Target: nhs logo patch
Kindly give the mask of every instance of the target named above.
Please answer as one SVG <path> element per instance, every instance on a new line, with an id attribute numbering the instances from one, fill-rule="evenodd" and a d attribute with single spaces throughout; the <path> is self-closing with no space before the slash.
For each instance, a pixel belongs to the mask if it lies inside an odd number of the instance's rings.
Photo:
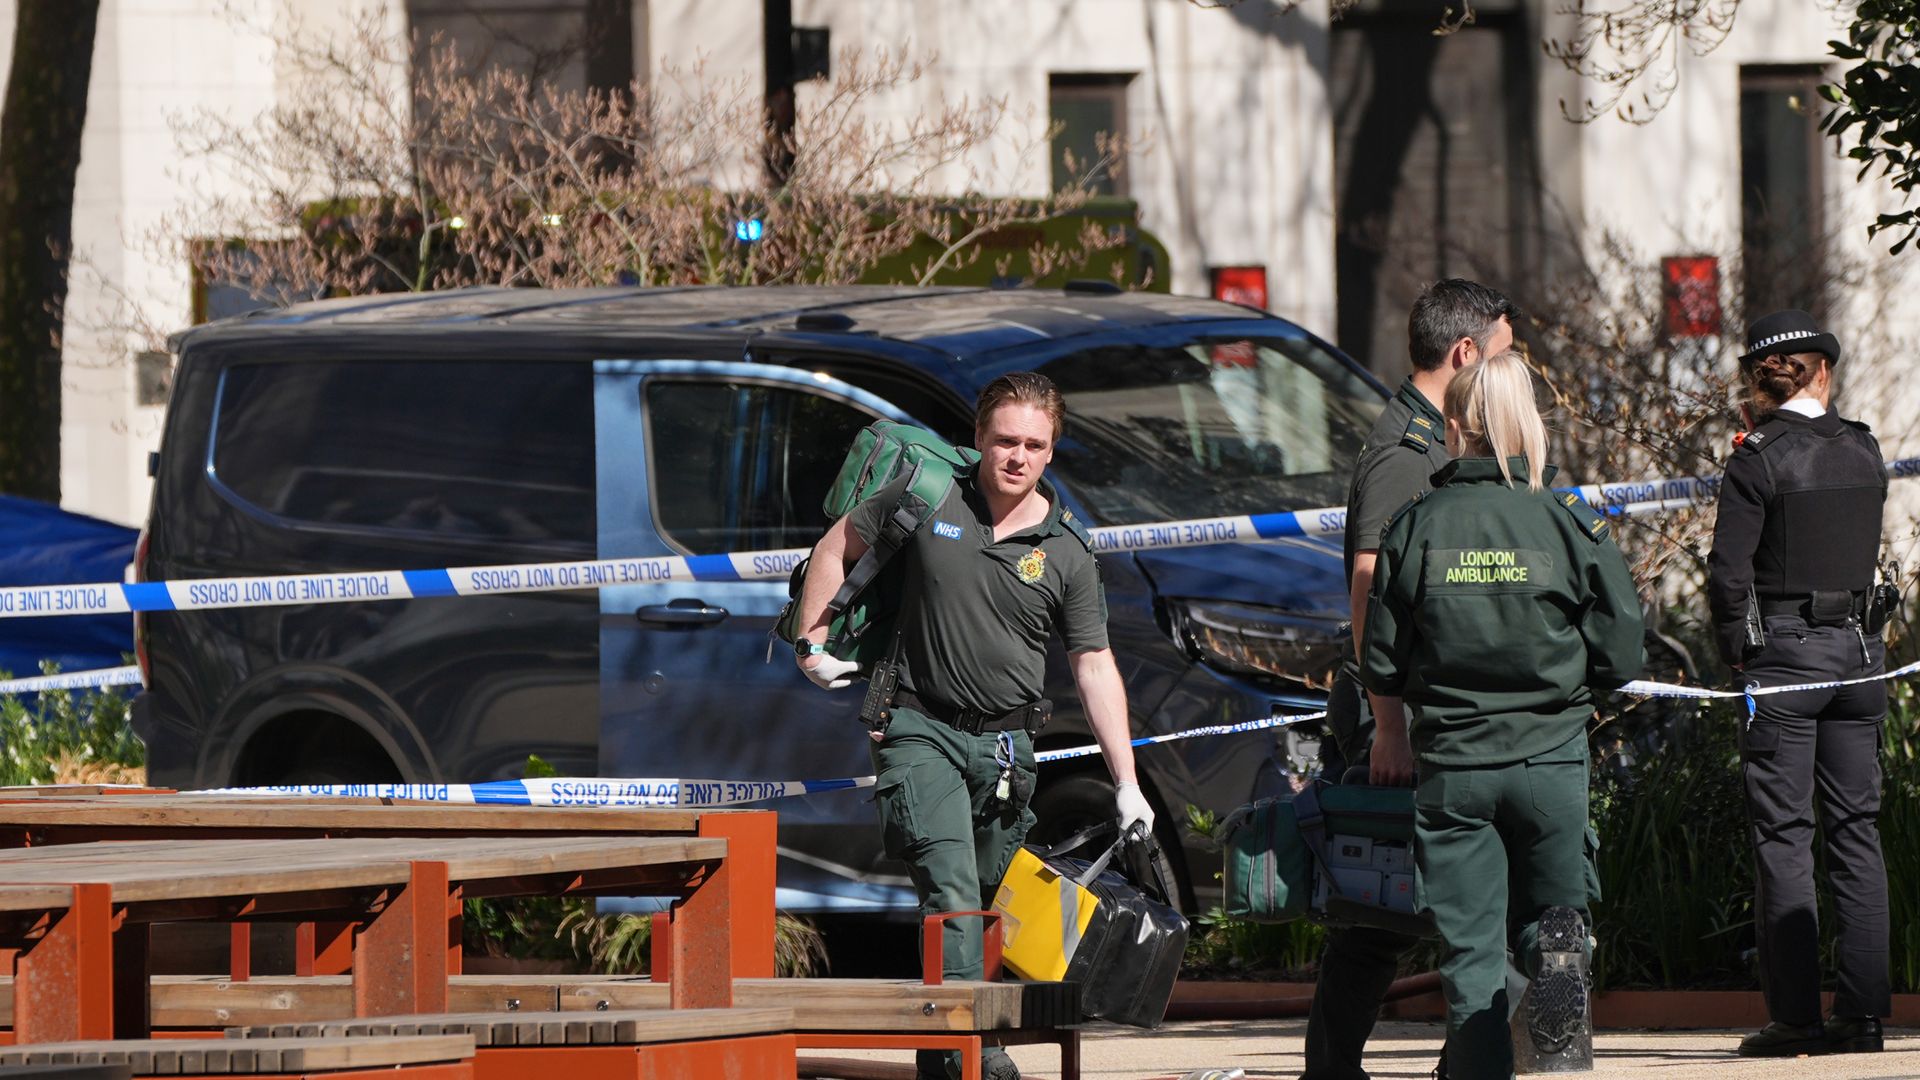
<path id="1" fill-rule="evenodd" d="M 964 534 L 961 526 L 943 521 L 936 520 L 933 524 L 933 531 L 936 536 L 952 540 L 960 540 Z"/>

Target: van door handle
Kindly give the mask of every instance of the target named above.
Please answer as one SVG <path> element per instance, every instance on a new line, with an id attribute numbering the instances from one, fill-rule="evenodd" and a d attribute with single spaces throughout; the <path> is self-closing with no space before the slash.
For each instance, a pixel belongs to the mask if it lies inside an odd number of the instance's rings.
<path id="1" fill-rule="evenodd" d="M 637 619 L 644 622 L 673 626 L 704 626 L 717 624 L 728 617 L 729 611 L 723 607 L 709 606 L 704 600 L 689 598 L 680 598 L 663 605 L 649 605 L 640 607 L 636 612 Z"/>

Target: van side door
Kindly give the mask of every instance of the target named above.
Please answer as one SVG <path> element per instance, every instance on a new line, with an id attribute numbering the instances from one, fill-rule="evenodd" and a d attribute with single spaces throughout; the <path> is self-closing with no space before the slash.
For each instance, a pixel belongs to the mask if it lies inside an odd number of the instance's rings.
<path id="1" fill-rule="evenodd" d="M 914 422 L 905 413 L 866 391 L 822 373 L 767 364 L 698 361 L 606 360 L 595 363 L 600 557 L 708 556 L 811 548 L 830 523 L 820 505 L 856 433 L 878 418 Z M 787 598 L 789 574 L 800 554 L 769 554 L 749 563 L 746 581 L 723 559 L 693 559 L 696 581 L 608 587 L 601 590 L 601 776 L 714 780 L 822 780 L 871 775 L 868 741 L 857 716 L 864 684 L 834 693 L 815 687 L 797 670 L 791 647 L 772 637 L 770 627 Z M 779 799 L 782 906 L 800 910 L 906 906 L 912 903 L 903 878 L 874 870 L 881 856 L 875 818 L 864 789 Z"/>

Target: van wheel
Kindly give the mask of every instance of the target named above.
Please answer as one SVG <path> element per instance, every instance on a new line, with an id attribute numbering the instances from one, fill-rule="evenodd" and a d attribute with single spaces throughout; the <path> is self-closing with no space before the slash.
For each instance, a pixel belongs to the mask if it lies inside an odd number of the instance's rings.
<path id="1" fill-rule="evenodd" d="M 1048 847 L 1091 827 L 1115 822 L 1115 787 L 1105 774 L 1079 772 L 1041 784 L 1030 803 L 1037 819 L 1027 841 L 1035 847 Z"/>
<path id="2" fill-rule="evenodd" d="M 294 786 L 358 784 L 399 784 L 402 778 L 390 762 L 384 760 L 374 761 L 341 757 L 301 763 L 283 775 L 282 784 Z"/>
<path id="3" fill-rule="evenodd" d="M 403 780 L 400 770 L 377 740 L 364 730 L 340 716 L 318 712 L 297 712 L 279 716 L 256 732 L 240 756 L 232 782 L 237 786 L 399 783 Z"/>
<path id="4" fill-rule="evenodd" d="M 1031 803 L 1037 819 L 1027 841 L 1030 847 L 1048 847 L 1096 825 L 1116 825 L 1115 787 L 1105 772 L 1079 772 L 1042 782 Z M 1167 857 L 1175 879 L 1174 887 L 1181 895 L 1175 898 L 1177 907 L 1191 909 L 1190 888 L 1184 854 L 1169 815 L 1156 804 L 1154 835 Z M 1074 853 L 1075 857 L 1092 858 L 1100 850 L 1097 844 L 1113 842 L 1110 830 L 1105 838 L 1098 837 Z"/>

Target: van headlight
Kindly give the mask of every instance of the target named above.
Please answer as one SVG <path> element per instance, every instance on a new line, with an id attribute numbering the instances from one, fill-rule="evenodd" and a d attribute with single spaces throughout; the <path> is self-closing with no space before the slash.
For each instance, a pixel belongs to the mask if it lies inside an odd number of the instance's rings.
<path id="1" fill-rule="evenodd" d="M 1343 624 L 1291 614 L 1276 609 L 1238 603 L 1190 600 L 1168 600 L 1172 635 L 1191 657 L 1227 672 L 1271 676 L 1292 680 L 1322 691 L 1330 688 L 1341 658 Z"/>

